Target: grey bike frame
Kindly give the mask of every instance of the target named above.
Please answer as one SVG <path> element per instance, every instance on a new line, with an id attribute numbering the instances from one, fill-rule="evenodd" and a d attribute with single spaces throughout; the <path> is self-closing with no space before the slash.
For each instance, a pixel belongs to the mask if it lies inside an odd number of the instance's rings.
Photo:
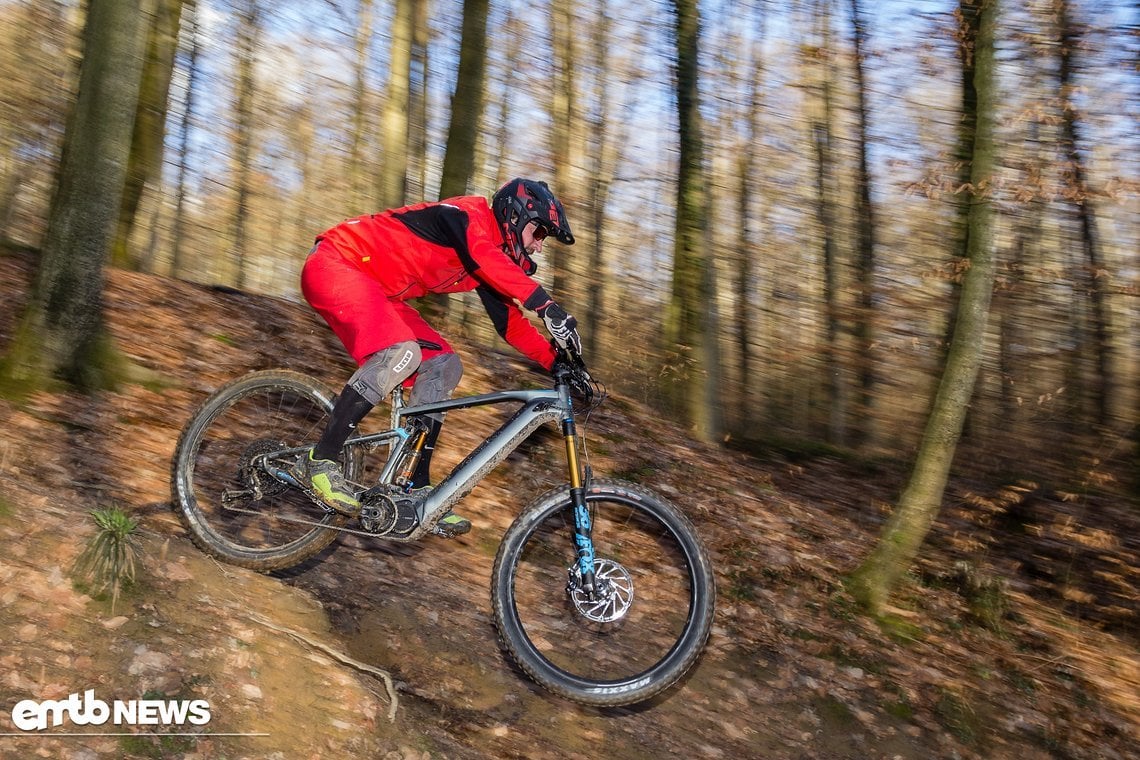
<path id="1" fill-rule="evenodd" d="M 572 420 L 572 405 L 567 388 L 541 390 L 516 390 L 469 396 L 414 406 L 403 406 L 401 392 L 395 390 L 392 397 L 392 430 L 357 437 L 347 441 L 349 446 L 371 444 L 396 439 L 379 480 L 384 485 L 391 483 L 397 460 L 408 438 L 402 424 L 407 418 L 468 408 L 512 402 L 522 404 L 515 414 L 482 442 L 434 488 L 417 507 L 419 523 L 416 529 L 406 536 L 383 536 L 389 540 L 414 541 L 431 532 L 437 520 L 472 490 L 482 478 L 505 459 L 543 423 Z"/>

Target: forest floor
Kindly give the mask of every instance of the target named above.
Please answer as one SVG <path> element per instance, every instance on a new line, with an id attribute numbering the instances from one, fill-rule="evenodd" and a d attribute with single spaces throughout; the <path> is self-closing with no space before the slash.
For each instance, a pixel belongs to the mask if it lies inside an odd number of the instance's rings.
<path id="1" fill-rule="evenodd" d="M 583 708 L 551 696 L 530 683 L 499 649 L 491 622 L 488 583 L 499 536 L 524 503 L 560 481 L 558 457 L 534 446 L 504 463 L 460 505 L 475 527 L 461 539 L 390 545 L 349 536 L 295 572 L 268 577 L 212 561 L 192 545 L 169 503 L 169 464 L 180 429 L 211 390 L 248 370 L 283 367 L 311 374 L 338 388 L 350 367 L 326 328 L 300 304 L 112 270 L 106 296 L 108 322 L 120 349 L 163 380 L 88 397 L 60 391 L 0 403 L 0 752 L 2 758 L 623 758 L 1134 758 L 1140 756 L 1140 670 L 1137 591 L 1140 586 L 1140 508 L 1104 486 L 952 483 L 940 518 L 887 624 L 863 616 L 843 589 L 843 578 L 868 552 L 906 474 L 900 464 L 859 462 L 848 458 L 762 459 L 691 443 L 684 431 L 619 394 L 592 417 L 586 430 L 595 473 L 639 481 L 664 494 L 692 517 L 715 560 L 719 595 L 715 628 L 707 651 L 687 681 L 647 706 L 609 710 Z M 124 736 L 68 724 L 32 734 L 16 729 L 11 712 L 23 700 L 63 699 L 90 691 L 100 700 L 206 700 L 211 720 L 194 735 Z M 116 505 L 140 519 L 144 549 L 139 578 L 115 603 L 73 581 L 71 567 L 94 529 L 90 511 Z M 7 345 L 26 298 L 29 260 L 0 255 L 0 351 Z M 461 393 L 508 385 L 527 369 L 506 353 L 463 354 L 467 371 Z M 438 457 L 466 452 L 477 434 L 448 418 Z M 394 704 L 377 669 L 395 679 Z"/>

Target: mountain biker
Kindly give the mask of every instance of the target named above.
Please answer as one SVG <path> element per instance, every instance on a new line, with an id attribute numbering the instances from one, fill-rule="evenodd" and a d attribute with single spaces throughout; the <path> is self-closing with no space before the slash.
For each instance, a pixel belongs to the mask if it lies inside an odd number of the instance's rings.
<path id="1" fill-rule="evenodd" d="M 532 277 L 537 267 L 532 258 L 548 236 L 568 245 L 575 243 L 562 207 L 545 182 L 516 178 L 503 185 L 491 198 L 468 196 L 418 204 L 346 220 L 318 236 L 301 272 L 303 297 L 325 320 L 359 366 L 337 398 L 326 427 L 316 446 L 299 457 L 291 472 L 306 490 L 330 509 L 354 517 L 361 508 L 337 461 L 340 450 L 361 420 L 399 384 L 411 384 L 410 405 L 447 400 L 462 376 L 462 364 L 448 343 L 406 301 L 429 294 L 476 291 L 498 333 L 517 350 L 550 371 L 555 351 L 525 316 L 524 311 L 536 313 L 559 346 L 582 350 L 576 322 Z M 411 484 L 413 490 L 430 487 L 430 461 L 442 422 L 442 414 L 427 415 L 428 436 Z M 437 524 L 451 536 L 468 532 L 470 521 L 449 511 Z"/>

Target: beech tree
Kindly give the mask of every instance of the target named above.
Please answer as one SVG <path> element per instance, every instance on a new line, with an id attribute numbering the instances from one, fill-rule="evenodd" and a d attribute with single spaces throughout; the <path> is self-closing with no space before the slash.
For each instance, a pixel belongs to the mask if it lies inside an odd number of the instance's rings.
<path id="1" fill-rule="evenodd" d="M 676 46 L 676 86 L 679 122 L 679 150 L 672 289 L 665 320 L 665 350 L 672 354 L 672 377 L 665 390 L 674 408 L 691 427 L 698 438 L 710 441 L 719 435 L 715 386 L 707 375 L 717 367 L 715 329 L 710 323 L 714 303 L 712 265 L 706 256 L 707 209 L 704 175 L 704 152 L 699 97 L 700 14 L 697 0 L 673 0 Z"/>
<path id="2" fill-rule="evenodd" d="M 439 193 L 441 198 L 453 197 L 465 194 L 474 172 L 476 138 L 482 110 L 486 62 L 486 35 L 489 0 L 464 0 L 461 44 L 456 86 L 452 97 L 449 128 Z"/>
<path id="3" fill-rule="evenodd" d="M 123 194 L 116 237 L 111 256 L 111 264 L 122 267 L 138 268 L 142 257 L 130 255 L 130 239 L 141 199 L 148 184 L 161 178 L 168 99 L 179 37 L 183 0 L 157 0 L 157 7 L 148 25 L 146 51 L 135 118 L 127 176 Z"/>
<path id="4" fill-rule="evenodd" d="M 414 0 L 395 0 L 394 15 L 390 30 L 391 38 L 388 83 L 383 113 L 381 166 L 379 172 L 379 205 L 383 208 L 404 206 L 406 199 L 406 176 L 409 163 L 408 148 L 410 79 L 412 56 L 412 44 L 415 15 Z"/>
<path id="5" fill-rule="evenodd" d="M 257 0 L 243 0 L 238 12 L 237 67 L 237 77 L 235 99 L 235 146 L 234 161 L 236 192 L 233 220 L 233 251 L 236 269 L 234 285 L 239 291 L 246 286 L 249 227 L 249 211 L 254 191 L 251 162 L 254 154 L 256 76 L 255 65 L 259 37 L 261 32 L 262 16 Z"/>
<path id="6" fill-rule="evenodd" d="M 938 513 L 956 448 L 963 427 L 981 362 L 996 268 L 992 236 L 993 211 L 990 196 L 996 160 L 994 146 L 996 99 L 994 40 L 999 0 L 961 0 L 963 14 L 976 14 L 977 22 L 968 27 L 977 33 L 963 41 L 973 66 L 974 113 L 970 115 L 975 131 L 970 158 L 969 197 L 965 256 L 969 262 L 962 279 L 956 319 L 944 368 L 909 479 L 875 549 L 851 577 L 852 595 L 876 614 L 880 614 L 895 585 L 910 566 Z"/>
<path id="7" fill-rule="evenodd" d="M 0 371 L 0 377 L 25 389 L 35 388 L 54 377 L 88 390 L 113 384 L 123 364 L 111 349 L 102 314 L 103 271 L 114 235 L 127 168 L 140 83 L 147 24 L 153 12 L 154 0 L 89 0 L 83 38 L 83 54 L 76 105 L 66 129 L 61 162 L 39 266 L 29 302 Z"/>
<path id="8" fill-rule="evenodd" d="M 857 393 L 854 426 L 854 434 L 858 444 L 865 444 L 873 440 L 874 434 L 873 398 L 876 373 L 874 351 L 875 289 L 874 282 L 876 266 L 875 251 L 875 224 L 874 209 L 871 197 L 872 181 L 870 174 L 868 154 L 869 110 L 867 95 L 865 50 L 866 26 L 859 0 L 850 0 L 853 35 L 853 71 L 855 79 L 856 112 L 857 194 L 855 199 L 856 249 L 855 273 L 858 296 L 857 316 L 855 321 Z"/>

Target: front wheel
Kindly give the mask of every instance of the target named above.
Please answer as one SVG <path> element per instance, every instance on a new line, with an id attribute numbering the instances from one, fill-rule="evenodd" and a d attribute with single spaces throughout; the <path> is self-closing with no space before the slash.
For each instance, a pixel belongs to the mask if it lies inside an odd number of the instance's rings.
<path id="1" fill-rule="evenodd" d="M 595 550 L 596 591 L 583 590 L 574 547 L 574 510 L 568 486 L 549 492 L 524 509 L 504 536 L 492 570 L 492 609 L 502 645 L 525 672 L 543 687 L 572 701 L 595 706 L 620 706 L 648 700 L 678 682 L 697 660 L 709 636 L 714 612 L 715 588 L 711 564 L 689 520 L 678 509 L 646 488 L 618 481 L 592 480 L 586 492 Z"/>
<path id="2" fill-rule="evenodd" d="M 312 444 L 324 429 L 335 395 L 311 377 L 285 370 L 253 372 L 219 389 L 202 404 L 185 428 L 177 444 L 172 465 L 172 498 L 177 510 L 195 543 L 209 554 L 229 563 L 264 572 L 289 568 L 317 554 L 338 536 L 337 530 L 348 518 L 319 509 L 303 492 L 271 477 L 261 463 L 275 452 Z M 344 461 L 346 476 L 351 479 L 356 473 L 357 461 Z"/>

